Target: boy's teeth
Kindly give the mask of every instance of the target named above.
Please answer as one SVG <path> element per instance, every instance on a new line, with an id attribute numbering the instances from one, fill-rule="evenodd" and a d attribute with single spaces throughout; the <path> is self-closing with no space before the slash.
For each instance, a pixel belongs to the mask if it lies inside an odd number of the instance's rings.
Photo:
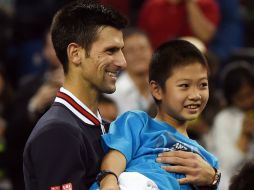
<path id="1" fill-rule="evenodd" d="M 191 105 L 187 106 L 189 109 L 194 109 L 198 107 L 197 105 Z"/>

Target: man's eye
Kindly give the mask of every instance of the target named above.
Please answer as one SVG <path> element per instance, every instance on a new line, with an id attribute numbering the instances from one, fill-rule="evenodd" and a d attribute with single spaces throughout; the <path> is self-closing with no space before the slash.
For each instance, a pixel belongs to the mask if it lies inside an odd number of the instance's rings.
<path id="1" fill-rule="evenodd" d="M 106 50 L 107 54 L 111 55 L 118 51 L 118 48 L 111 48 Z"/>

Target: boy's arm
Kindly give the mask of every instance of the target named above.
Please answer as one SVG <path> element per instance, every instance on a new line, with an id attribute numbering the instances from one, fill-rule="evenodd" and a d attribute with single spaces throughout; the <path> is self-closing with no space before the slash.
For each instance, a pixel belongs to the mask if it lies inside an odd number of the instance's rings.
<path id="1" fill-rule="evenodd" d="M 100 180 L 100 190 L 105 190 L 109 189 L 113 190 L 113 189 L 117 190 L 119 189 L 118 182 L 118 178 L 121 173 L 125 170 L 126 166 L 126 159 L 124 155 L 120 152 L 116 150 L 110 150 L 103 159 L 101 167 L 101 171 L 108 171 L 112 172 L 117 175 L 115 177 L 113 174 L 108 174 Z M 117 176 L 117 179 L 116 177 Z"/>

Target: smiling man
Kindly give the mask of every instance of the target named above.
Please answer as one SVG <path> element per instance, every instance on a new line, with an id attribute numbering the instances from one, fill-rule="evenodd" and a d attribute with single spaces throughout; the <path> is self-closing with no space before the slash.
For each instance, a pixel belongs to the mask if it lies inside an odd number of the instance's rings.
<path id="1" fill-rule="evenodd" d="M 113 93 L 115 90 L 115 84 L 117 77 L 119 71 L 127 66 L 122 51 L 124 44 L 121 30 L 127 23 L 126 19 L 117 12 L 96 3 L 86 3 L 79 1 L 67 5 L 57 12 L 54 18 L 51 29 L 52 39 L 56 53 L 63 66 L 65 74 L 64 85 L 60 89 L 52 106 L 38 122 L 31 134 L 27 142 L 24 153 L 24 173 L 26 190 L 56 190 L 65 189 L 86 190 L 90 186 L 99 170 L 100 163 L 104 154 L 101 146 L 100 139 L 101 134 L 105 133 L 105 124 L 102 120 L 98 110 L 98 98 L 101 93 Z"/>

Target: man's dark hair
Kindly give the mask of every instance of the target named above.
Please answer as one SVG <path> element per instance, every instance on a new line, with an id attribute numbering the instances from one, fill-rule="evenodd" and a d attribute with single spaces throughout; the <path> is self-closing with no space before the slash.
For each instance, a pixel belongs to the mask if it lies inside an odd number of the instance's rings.
<path id="1" fill-rule="evenodd" d="M 247 162 L 241 169 L 238 173 L 231 178 L 231 183 L 229 187 L 229 190 L 252 190 L 253 188 L 254 170 L 254 160 Z"/>
<path id="2" fill-rule="evenodd" d="M 89 52 L 93 43 L 97 38 L 98 28 L 106 26 L 110 26 L 120 30 L 124 28 L 127 24 L 127 19 L 118 12 L 108 7 L 103 6 L 95 1 L 78 0 L 70 3 L 65 6 L 56 13 L 53 20 L 51 28 L 52 37 L 52 41 L 57 55 L 63 66 L 65 73 L 68 71 L 67 61 L 67 48 L 70 43 L 77 43 L 86 50 L 86 56 L 89 56 Z"/>
<path id="3" fill-rule="evenodd" d="M 153 81 L 155 81 L 160 85 L 163 90 L 165 89 L 165 84 L 166 80 L 170 77 L 174 69 L 178 67 L 188 65 L 197 62 L 207 68 L 207 69 L 209 73 L 209 67 L 206 59 L 204 55 L 191 43 L 187 41 L 183 40 L 173 40 L 163 44 L 159 47 L 155 51 L 152 57 L 150 66 L 149 71 L 149 81 L 155 80 Z"/>

